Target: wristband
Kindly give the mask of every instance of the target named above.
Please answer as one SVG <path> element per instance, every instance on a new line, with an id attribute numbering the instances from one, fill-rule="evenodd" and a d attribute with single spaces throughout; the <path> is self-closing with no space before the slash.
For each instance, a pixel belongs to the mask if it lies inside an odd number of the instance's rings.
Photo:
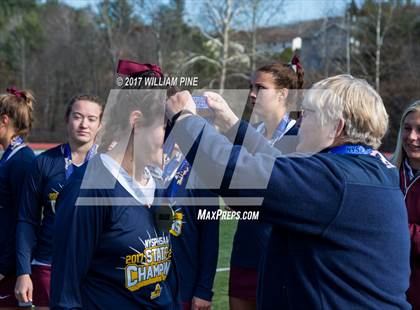
<path id="1" fill-rule="evenodd" d="M 167 140 L 171 131 L 175 124 L 175 123 L 180 116 L 184 114 L 189 114 L 194 115 L 191 111 L 187 110 L 181 110 L 172 117 L 171 119 L 167 120 L 165 131 L 164 140 L 165 144 L 167 144 L 167 151 L 169 153 L 171 152 L 175 142 L 173 141 L 168 142 L 168 141 Z M 167 142 L 168 143 L 170 144 L 168 146 Z"/>
<path id="2" fill-rule="evenodd" d="M 193 112 L 192 112 L 188 110 L 184 109 L 182 110 L 177 113 L 170 119 L 169 124 L 169 125 L 172 129 L 173 127 L 175 124 L 175 123 L 179 117 L 183 115 L 188 114 L 194 115 Z"/>

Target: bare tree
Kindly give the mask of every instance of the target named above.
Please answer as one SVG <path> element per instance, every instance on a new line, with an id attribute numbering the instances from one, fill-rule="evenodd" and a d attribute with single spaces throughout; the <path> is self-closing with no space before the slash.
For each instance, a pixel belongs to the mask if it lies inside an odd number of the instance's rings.
<path id="1" fill-rule="evenodd" d="M 342 48 L 342 47 L 339 41 L 336 41 L 336 38 L 331 37 L 330 30 L 329 28 L 334 24 L 337 28 L 344 29 L 343 25 L 335 20 L 338 18 L 333 18 L 333 16 L 336 16 L 338 12 L 338 7 L 337 9 L 336 3 L 331 1 L 332 2 L 325 2 L 324 7 L 324 15 L 320 30 L 322 35 L 321 38 L 322 51 L 321 53 L 323 61 L 324 67 L 324 77 L 328 77 L 334 69 L 338 67 L 339 63 L 333 59 L 335 53 Z"/>
<path id="2" fill-rule="evenodd" d="M 160 14 L 160 10 L 164 6 L 156 2 L 150 1 L 139 0 L 135 2 L 134 7 L 138 16 L 141 18 L 144 23 L 150 24 L 149 31 L 153 34 L 156 52 L 157 59 L 157 63 L 159 66 L 163 66 L 163 49 L 161 37 L 162 28 L 164 21 L 162 21 L 159 15 Z"/>
<path id="3" fill-rule="evenodd" d="M 226 5 L 223 12 L 222 19 L 222 37 L 223 41 L 222 48 L 221 64 L 220 87 L 221 91 L 223 91 L 225 86 L 226 72 L 227 63 L 229 56 L 229 38 L 231 27 L 233 15 L 233 0 L 226 0 Z"/>
<path id="4" fill-rule="evenodd" d="M 374 77 L 370 79 L 378 92 L 380 91 L 381 75 L 384 68 L 382 51 L 384 45 L 384 41 L 389 31 L 394 25 L 394 20 L 393 16 L 396 5 L 394 1 L 383 2 L 382 0 L 368 1 L 362 8 L 357 21 L 352 27 L 355 36 L 356 43 L 361 42 L 363 49 L 360 49 L 360 53 L 352 53 L 351 56 L 353 61 L 361 71 L 362 71 L 366 78 Z"/>
<path id="5" fill-rule="evenodd" d="M 347 74 L 351 74 L 351 13 L 347 10 L 345 15 L 346 35 L 346 72 Z"/>
<path id="6" fill-rule="evenodd" d="M 124 49 L 128 49 L 130 45 L 130 37 L 135 30 L 133 26 L 133 22 L 132 18 L 133 10 L 132 4 L 130 0 L 104 0 L 98 4 L 98 10 L 101 27 L 105 32 L 108 44 L 108 50 L 110 55 L 110 59 L 113 67 L 116 68 L 117 61 L 124 53 Z"/>
<path id="7" fill-rule="evenodd" d="M 283 9 L 286 2 L 285 0 L 274 0 L 276 1 L 268 0 L 251 0 L 250 5 L 246 6 L 244 10 L 246 19 L 247 21 L 250 20 L 251 49 L 249 57 L 250 57 L 250 68 L 252 72 L 256 70 L 256 61 L 259 55 L 257 51 L 257 39 L 260 26 L 268 24 L 272 20 L 274 16 L 283 12 Z"/>
<path id="8" fill-rule="evenodd" d="M 378 0 L 377 8 L 376 21 L 376 44 L 375 75 L 375 87 L 378 92 L 380 91 L 380 85 L 381 63 L 381 51 L 383 44 L 384 38 L 390 28 L 392 24 L 392 19 L 395 6 L 391 4 L 389 7 L 389 11 L 386 17 L 383 14 L 382 0 Z"/>
<path id="9" fill-rule="evenodd" d="M 222 94 L 225 87 L 229 67 L 235 63 L 248 61 L 248 58 L 242 45 L 232 40 L 231 35 L 236 18 L 242 14 L 244 7 L 244 2 L 241 0 L 220 0 L 214 1 L 208 0 L 203 3 L 204 11 L 204 16 L 202 24 L 203 35 L 208 39 L 208 47 L 209 51 L 207 55 L 199 54 L 190 54 L 188 59 L 183 66 L 184 69 L 189 66 L 199 61 L 204 61 L 215 66 L 219 72 L 218 78 L 220 91 Z"/>

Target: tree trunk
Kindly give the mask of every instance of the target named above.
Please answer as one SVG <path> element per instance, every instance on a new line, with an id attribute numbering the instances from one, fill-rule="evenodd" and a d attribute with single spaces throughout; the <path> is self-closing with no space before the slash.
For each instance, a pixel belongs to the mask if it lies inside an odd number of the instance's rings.
<path id="1" fill-rule="evenodd" d="M 253 0 L 252 11 L 252 26 L 251 49 L 251 53 L 250 62 L 251 72 L 254 72 L 256 69 L 256 55 L 257 29 L 257 25 L 256 21 L 257 13 L 258 6 L 260 1 L 258 0 Z"/>
<path id="2" fill-rule="evenodd" d="M 232 12 L 232 1 L 234 0 L 226 0 L 227 7 L 226 8 L 226 12 L 224 16 L 223 27 L 223 43 L 222 50 L 221 69 L 220 84 L 219 86 L 220 90 L 220 94 L 224 94 L 223 93 L 225 86 L 227 67 L 227 60 L 229 56 L 229 35 L 230 27 Z"/>
<path id="3" fill-rule="evenodd" d="M 327 50 L 327 42 L 328 38 L 327 36 L 328 20 L 328 16 L 325 16 L 323 20 L 322 27 L 322 31 L 323 35 L 322 39 L 323 43 L 322 46 L 322 57 L 324 61 L 324 76 L 325 78 L 329 76 L 329 65 L 330 61 L 329 56 Z"/>
<path id="4" fill-rule="evenodd" d="M 26 42 L 24 37 L 21 37 L 20 41 L 21 49 L 21 88 L 24 89 L 26 88 Z"/>
<path id="5" fill-rule="evenodd" d="M 350 43 L 351 37 L 351 13 L 347 11 L 346 15 L 345 19 L 346 17 L 346 70 L 347 74 L 351 74 L 351 41 Z"/>
<path id="6" fill-rule="evenodd" d="M 378 10 L 376 26 L 376 51 L 375 72 L 375 87 L 377 92 L 379 93 L 380 89 L 380 73 L 381 53 L 382 40 L 381 37 L 381 28 L 382 8 L 382 1 L 380 0 L 378 3 Z"/>

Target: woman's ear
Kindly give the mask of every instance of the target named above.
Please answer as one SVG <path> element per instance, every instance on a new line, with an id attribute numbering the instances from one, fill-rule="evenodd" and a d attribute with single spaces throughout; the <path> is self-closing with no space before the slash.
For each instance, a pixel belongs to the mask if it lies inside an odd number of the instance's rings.
<path id="1" fill-rule="evenodd" d="M 135 127 L 137 122 L 141 119 L 143 115 L 141 111 L 137 110 L 131 112 L 129 117 L 130 127 L 133 128 Z"/>
<path id="2" fill-rule="evenodd" d="M 0 118 L 0 124 L 5 126 L 8 127 L 10 121 L 10 117 L 9 119 L 8 115 L 4 114 L 5 115 L 1 115 Z"/>
<path id="3" fill-rule="evenodd" d="M 288 95 L 288 89 L 286 88 L 283 88 L 279 89 L 279 98 L 284 101 L 284 99 L 285 101 Z"/>
<path id="4" fill-rule="evenodd" d="M 334 132 L 334 137 L 335 139 L 340 137 L 344 136 L 345 120 L 341 117 L 340 117 L 337 124 L 335 129 Z"/>

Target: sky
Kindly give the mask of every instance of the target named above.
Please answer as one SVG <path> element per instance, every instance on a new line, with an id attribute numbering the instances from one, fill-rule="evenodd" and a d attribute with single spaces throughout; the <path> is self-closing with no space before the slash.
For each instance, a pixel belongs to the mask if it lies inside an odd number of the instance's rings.
<path id="1" fill-rule="evenodd" d="M 306 20 L 320 18 L 333 12 L 336 14 L 341 14 L 344 10 L 347 0 L 288 0 L 282 12 L 276 16 L 278 20 L 273 20 L 273 24 L 284 23 L 291 23 Z M 194 23 L 194 16 L 198 16 L 197 13 L 203 0 L 186 0 L 186 11 L 189 12 L 189 16 L 186 20 Z M 74 7 L 79 8 L 91 5 L 94 7 L 101 0 L 64 0 L 62 1 Z M 162 0 L 160 1 L 164 3 L 168 1 Z M 153 0 L 145 0 L 149 2 Z"/>

